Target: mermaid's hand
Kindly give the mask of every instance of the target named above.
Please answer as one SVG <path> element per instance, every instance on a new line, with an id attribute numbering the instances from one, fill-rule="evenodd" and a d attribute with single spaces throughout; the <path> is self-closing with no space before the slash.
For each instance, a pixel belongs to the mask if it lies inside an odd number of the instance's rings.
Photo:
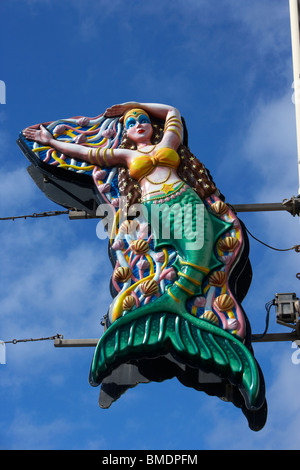
<path id="1" fill-rule="evenodd" d="M 26 139 L 34 141 L 44 145 L 50 145 L 53 140 L 53 137 L 51 133 L 42 125 L 41 125 L 39 129 L 31 127 L 29 127 L 23 130 L 23 135 L 24 135 Z"/>
<path id="2" fill-rule="evenodd" d="M 125 102 L 127 103 L 118 104 L 106 109 L 105 114 L 105 116 L 110 117 L 123 116 L 125 112 L 129 110 L 138 105 L 138 103 L 134 102 Z"/>

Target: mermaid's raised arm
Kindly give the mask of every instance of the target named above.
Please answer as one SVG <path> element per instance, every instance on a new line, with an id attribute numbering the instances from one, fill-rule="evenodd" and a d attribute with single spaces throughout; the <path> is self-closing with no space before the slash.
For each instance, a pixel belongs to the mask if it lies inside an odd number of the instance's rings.
<path id="1" fill-rule="evenodd" d="M 154 117 L 165 121 L 164 137 L 160 145 L 172 148 L 176 150 L 182 141 L 183 133 L 183 128 L 180 113 L 178 109 L 172 106 L 158 103 L 141 103 L 132 101 L 121 104 L 115 105 L 107 109 L 105 113 L 106 117 L 118 116 L 122 116 L 121 119 L 122 120 L 127 111 L 134 108 L 141 108 Z"/>
<path id="2" fill-rule="evenodd" d="M 172 116 L 180 118 L 180 114 L 178 110 L 172 106 L 158 103 L 143 103 L 131 101 L 126 103 L 118 104 L 106 109 L 105 114 L 107 117 L 118 116 L 122 116 L 129 110 L 135 108 L 141 108 L 154 117 L 165 120 Z"/>

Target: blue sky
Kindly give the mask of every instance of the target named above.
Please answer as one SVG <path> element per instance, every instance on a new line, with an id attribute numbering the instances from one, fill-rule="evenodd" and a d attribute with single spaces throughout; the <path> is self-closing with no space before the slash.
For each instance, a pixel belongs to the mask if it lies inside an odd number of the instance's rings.
<path id="1" fill-rule="evenodd" d="M 0 217 L 61 209 L 40 192 L 26 172 L 28 163 L 15 142 L 21 129 L 32 124 L 78 115 L 95 117 L 111 105 L 130 100 L 167 103 L 176 106 L 185 118 L 188 127 L 190 148 L 209 169 L 229 203 L 279 202 L 298 193 L 297 153 L 292 84 L 293 80 L 288 0 L 218 0 L 217 4 L 208 0 L 97 1 L 63 0 L 2 0 L 0 4 L 0 79 L 6 83 L 6 104 L 0 104 Z M 292 364 L 292 343 L 254 344 L 254 351 L 265 377 L 269 411 L 267 425 L 258 434 L 250 430 L 242 413 L 231 404 L 182 386 L 177 380 L 141 385 L 129 391 L 107 411 L 98 407 L 99 389 L 89 386 L 88 377 L 93 348 L 56 349 L 51 341 L 46 342 L 7 344 L 5 365 L 0 365 L 0 449 L 178 449 L 300 449 L 300 405 L 297 399 L 300 387 L 300 365 Z M 107 242 L 96 237 L 97 220 L 71 221 L 65 216 L 1 222 L 0 340 L 46 337 L 61 333 L 66 338 L 94 338 L 102 335 L 100 321 L 110 302 L 109 281 L 112 270 L 107 257 Z M 249 239 L 254 281 L 243 304 L 254 333 L 262 333 L 265 325 L 265 303 L 274 298 L 276 292 L 299 292 L 299 253 L 273 251 Z M 265 242 L 279 248 L 287 248 L 299 243 L 299 220 L 284 212 L 238 214 L 250 231 Z M 275 324 L 275 312 L 271 310 L 270 331 L 289 331 Z"/>

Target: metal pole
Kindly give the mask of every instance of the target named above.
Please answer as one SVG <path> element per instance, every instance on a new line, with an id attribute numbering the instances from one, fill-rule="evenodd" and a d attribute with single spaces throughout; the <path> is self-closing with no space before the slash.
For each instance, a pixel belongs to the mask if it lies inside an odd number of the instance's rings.
<path id="1" fill-rule="evenodd" d="M 299 0 L 289 0 L 290 12 L 291 39 L 292 45 L 293 74 L 294 80 L 294 98 L 296 121 L 297 151 L 298 149 L 298 165 L 299 185 L 298 194 L 300 194 L 300 96 L 298 99 L 298 94 L 300 90 L 300 45 L 299 22 Z"/>
<path id="2" fill-rule="evenodd" d="M 232 204 L 233 209 L 237 212 L 252 212 L 271 211 L 285 211 L 288 209 L 281 203 L 254 203 L 252 204 Z"/>
<path id="3" fill-rule="evenodd" d="M 96 347 L 99 341 L 99 339 L 95 339 L 91 338 L 92 339 L 55 339 L 54 342 L 54 346 L 57 347 Z"/>
<path id="4" fill-rule="evenodd" d="M 267 334 L 261 337 L 254 334 L 252 337 L 252 342 L 273 342 L 292 341 L 292 342 L 296 341 L 300 342 L 300 339 L 296 332 L 290 333 L 281 333 Z M 96 347 L 100 339 L 96 339 L 90 338 L 92 339 L 54 339 L 54 347 Z"/>
<path id="5" fill-rule="evenodd" d="M 263 203 L 233 204 L 229 204 L 235 212 L 250 212 L 273 211 L 286 211 L 294 216 L 300 214 L 300 198 L 294 196 L 289 199 L 286 199 L 281 202 L 273 203 Z M 95 213 L 88 213 L 82 210 L 73 209 L 69 211 L 69 219 L 72 220 L 84 219 L 101 218 Z"/>
<path id="6" fill-rule="evenodd" d="M 273 333 L 267 334 L 261 337 L 259 335 L 255 335 L 255 333 L 252 337 L 252 342 L 277 342 L 290 341 L 295 342 L 293 341 L 299 342 L 300 338 L 296 332 L 292 332 L 288 333 Z"/>

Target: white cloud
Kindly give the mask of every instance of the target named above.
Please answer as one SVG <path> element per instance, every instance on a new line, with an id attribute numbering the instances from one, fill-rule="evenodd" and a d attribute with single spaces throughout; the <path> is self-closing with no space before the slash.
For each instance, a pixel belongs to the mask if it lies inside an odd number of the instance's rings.
<path id="1" fill-rule="evenodd" d="M 297 176 L 298 172 L 295 115 L 295 111 L 294 106 L 291 101 L 291 92 L 268 103 L 260 103 L 252 114 L 253 118 L 247 134 L 244 140 L 243 152 L 248 164 L 255 168 L 261 184 L 258 194 L 260 198 L 267 198 L 274 201 L 274 196 L 278 198 L 280 194 L 288 196 L 297 195 L 298 185 Z"/>
<path id="2" fill-rule="evenodd" d="M 252 39 L 256 39 L 257 43 L 257 50 L 263 55 L 269 52 L 277 54 L 290 48 L 289 21 L 289 15 L 288 2 L 284 3 L 275 0 L 271 3 L 267 0 L 265 1 L 257 0 L 249 2 L 240 2 L 237 0 L 229 0 L 226 3 L 230 10 L 230 16 L 243 24 L 252 35 Z"/>
<path id="3" fill-rule="evenodd" d="M 12 444 L 9 446 L 10 450 L 16 449 L 21 450 L 28 450 L 33 449 L 35 450 L 54 449 L 59 445 L 60 437 L 71 432 L 75 424 L 70 423 L 62 418 L 55 419 L 41 423 L 40 417 L 35 416 L 35 413 L 27 413 L 20 409 L 15 411 L 15 415 L 9 426 L 5 431 L 6 439 L 9 437 Z"/>
<path id="4" fill-rule="evenodd" d="M 299 365 L 292 364 L 292 355 L 295 350 L 291 348 L 291 343 L 285 343 L 282 345 L 277 345 L 275 353 L 275 347 L 270 358 L 272 366 L 272 372 L 274 379 L 273 383 L 269 385 L 267 392 L 269 412 L 269 419 L 266 434 L 269 444 L 269 448 L 273 450 L 280 449 L 292 450 L 300 448 L 300 433 L 298 424 L 300 412 L 300 405 L 297 399 L 297 392 L 300 386 L 300 373 Z"/>
<path id="5" fill-rule="evenodd" d="M 233 160 L 231 168 L 236 187 L 239 189 L 231 203 L 279 203 L 297 194 L 298 190 L 297 148 L 296 143 L 295 120 L 295 111 L 291 99 L 291 94 L 288 92 L 269 102 L 261 102 L 253 109 L 250 127 L 243 126 L 243 135 L 231 141 L 229 155 L 222 166 L 221 172 L 228 166 L 228 161 Z M 253 278 L 250 290 L 244 302 L 245 309 L 251 322 L 254 318 L 254 332 L 264 329 L 265 313 L 264 304 L 274 298 L 276 292 L 294 292 L 299 293 L 299 282 L 296 278 L 299 268 L 299 254 L 293 250 L 288 252 L 279 252 L 266 247 L 249 237 L 250 245 L 250 255 L 253 271 Z M 274 248 L 286 249 L 299 244 L 299 216 L 294 217 L 285 211 L 240 213 L 239 216 L 253 235 Z M 247 178 L 245 184 L 244 174 Z"/>
<path id="6" fill-rule="evenodd" d="M 21 215 L 18 211 L 26 209 L 31 201 L 33 206 L 34 199 L 37 192 L 34 183 L 24 169 L 21 168 L 17 168 L 11 171 L 1 171 L 0 174 L 1 181 L 0 192 L 0 209 L 1 217 L 5 217 Z"/>
<path id="7" fill-rule="evenodd" d="M 1 284 L 0 299 L 1 321 L 1 339 L 5 340 L 47 337 L 60 333 L 66 338 L 99 338 L 103 332 L 100 322 L 111 301 L 109 282 L 112 270 L 107 258 L 107 240 L 99 241 L 96 236 L 96 223 L 90 225 L 90 230 L 94 230 L 94 238 L 89 242 L 80 240 L 80 224 L 59 218 L 9 222 L 1 222 L 8 228 L 0 234 L 1 245 L 3 252 L 1 259 Z M 39 373 L 43 376 L 46 367 L 52 368 L 59 359 L 58 353 L 54 351 L 53 342 L 39 342 L 37 343 L 20 343 L 16 345 L 7 345 L 7 366 L 11 372 L 18 371 L 18 388 L 31 377 Z M 16 384 L 4 381 L 1 386 L 15 388 Z M 73 361 L 69 354 L 64 360 Z M 30 366 L 34 363 L 35 367 Z"/>
<path id="8" fill-rule="evenodd" d="M 1 110 L 0 113 L 0 123 L 2 123 L 6 121 L 7 119 L 7 113 L 3 110 Z"/>
<path id="9" fill-rule="evenodd" d="M 292 352 L 296 350 L 291 349 L 290 343 L 273 344 L 269 348 L 269 368 L 267 380 L 267 387 L 268 417 L 265 427 L 256 433 L 248 428 L 246 419 L 240 410 L 233 408 L 233 404 L 226 404 L 214 399 L 209 400 L 205 407 L 197 412 L 199 418 L 205 419 L 207 413 L 212 424 L 207 430 L 205 437 L 207 449 L 232 450 L 295 450 L 300 448 L 300 433 L 298 424 L 299 420 L 300 406 L 296 396 L 300 385 L 299 365 L 293 365 L 291 359 Z M 265 349 L 264 356 L 268 355 L 264 344 L 260 346 Z"/>
<path id="10" fill-rule="evenodd" d="M 230 199 L 230 203 L 282 202 L 283 199 L 297 196 L 299 185 L 295 114 L 295 109 L 291 100 L 292 94 L 292 88 L 270 100 L 258 97 L 257 101 L 249 111 L 247 120 L 240 124 L 240 128 L 229 135 L 226 145 L 226 155 L 219 162 L 216 178 L 224 184 L 224 192 Z"/>
<path id="11" fill-rule="evenodd" d="M 244 124 L 240 135 L 233 137 L 228 146 L 228 153 L 220 167 L 220 174 L 225 171 L 233 177 L 228 183 L 233 186 L 232 192 L 241 199 L 236 199 L 231 203 L 278 202 L 297 194 L 298 188 L 298 178 L 295 111 L 291 100 L 292 88 L 272 99 L 268 98 L 258 100 L 249 117 L 249 125 Z M 237 419 L 220 411 L 220 404 L 215 404 L 216 424 L 213 433 L 209 435 L 213 448 L 244 449 L 300 449 L 298 426 L 300 408 L 294 395 L 299 387 L 300 376 L 296 365 L 291 363 L 291 342 L 284 343 L 266 343 L 254 346 L 258 360 L 261 365 L 266 379 L 269 416 L 265 428 L 257 434 L 244 430 L 241 424 L 241 418 Z M 253 269 L 253 279 L 251 288 L 243 304 L 254 333 L 261 333 L 265 326 L 265 316 L 264 303 L 274 298 L 276 292 L 295 292 L 299 296 L 299 282 L 295 275 L 299 270 L 299 252 L 280 253 L 263 246 L 250 238 L 250 257 Z M 238 213 L 252 233 L 263 241 L 277 248 L 287 248 L 299 243 L 299 217 L 293 217 L 286 212 Z M 288 328 L 277 326 L 275 320 L 275 310 L 271 309 L 269 333 L 274 331 L 289 332 Z M 239 435 L 238 441 L 232 442 L 223 429 L 230 429 L 230 436 Z"/>

